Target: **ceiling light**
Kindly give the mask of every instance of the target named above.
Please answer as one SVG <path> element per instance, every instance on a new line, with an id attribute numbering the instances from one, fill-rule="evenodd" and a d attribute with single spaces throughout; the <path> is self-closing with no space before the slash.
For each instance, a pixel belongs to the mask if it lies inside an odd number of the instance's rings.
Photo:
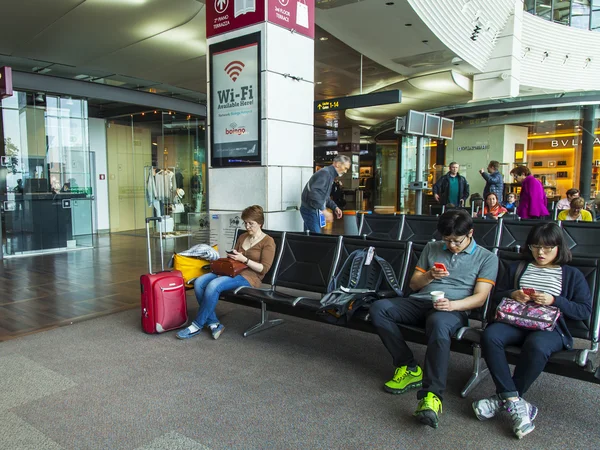
<path id="1" fill-rule="evenodd" d="M 45 101 L 42 93 L 38 93 L 35 98 L 35 100 L 39 102 L 43 102 Z"/>
<path id="2" fill-rule="evenodd" d="M 394 2 L 386 2 L 385 4 L 386 6 L 390 6 L 394 5 Z"/>
<path id="3" fill-rule="evenodd" d="M 328 37 L 323 36 L 318 39 L 321 41 L 327 41 L 328 39 Z"/>
<path id="4" fill-rule="evenodd" d="M 539 122 L 539 123 L 543 123 L 546 121 L 542 120 L 540 121 Z"/>
<path id="5" fill-rule="evenodd" d="M 563 124 L 562 123 L 558 123 L 557 126 L 563 126 Z"/>
<path id="6" fill-rule="evenodd" d="M 427 43 L 430 41 L 426 40 L 422 40 L 422 43 L 426 44 Z"/>
<path id="7" fill-rule="evenodd" d="M 412 23 L 408 23 L 404 24 L 406 27 L 408 27 L 412 26 Z"/>

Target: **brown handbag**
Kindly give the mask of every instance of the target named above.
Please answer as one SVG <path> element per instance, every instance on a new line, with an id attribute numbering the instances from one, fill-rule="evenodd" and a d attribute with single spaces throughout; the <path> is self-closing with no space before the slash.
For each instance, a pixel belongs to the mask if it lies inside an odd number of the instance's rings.
<path id="1" fill-rule="evenodd" d="M 211 272 L 217 275 L 222 275 L 232 277 L 239 275 L 243 271 L 249 267 L 247 265 L 236 260 L 229 258 L 221 258 L 211 262 L 210 266 Z"/>

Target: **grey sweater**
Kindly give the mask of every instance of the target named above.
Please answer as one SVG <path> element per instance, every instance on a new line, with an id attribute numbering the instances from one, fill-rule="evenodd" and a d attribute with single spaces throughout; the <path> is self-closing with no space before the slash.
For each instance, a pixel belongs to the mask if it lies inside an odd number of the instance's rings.
<path id="1" fill-rule="evenodd" d="M 333 210 L 337 207 L 336 203 L 331 200 L 330 195 L 334 180 L 338 175 L 335 166 L 331 165 L 314 173 L 304 188 L 301 197 L 301 206 L 305 208 L 323 210 L 327 207 Z"/>

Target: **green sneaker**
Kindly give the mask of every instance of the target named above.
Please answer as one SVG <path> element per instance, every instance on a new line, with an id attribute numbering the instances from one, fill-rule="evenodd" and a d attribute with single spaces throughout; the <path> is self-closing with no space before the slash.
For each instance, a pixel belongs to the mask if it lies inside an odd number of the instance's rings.
<path id="1" fill-rule="evenodd" d="M 413 388 L 420 388 L 422 385 L 423 371 L 418 365 L 415 372 L 409 371 L 406 365 L 401 367 L 397 368 L 392 379 L 384 384 L 384 391 L 394 394 L 401 394 Z"/>
<path id="2" fill-rule="evenodd" d="M 438 428 L 438 416 L 442 411 L 442 402 L 435 394 L 428 392 L 426 396 L 420 400 L 417 409 L 413 415 L 418 418 L 421 423 L 428 425 L 434 428 Z"/>

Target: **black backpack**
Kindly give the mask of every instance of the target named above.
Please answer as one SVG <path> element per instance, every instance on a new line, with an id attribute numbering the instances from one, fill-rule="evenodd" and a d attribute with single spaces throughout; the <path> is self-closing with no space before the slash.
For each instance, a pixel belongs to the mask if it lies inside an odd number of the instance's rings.
<path id="1" fill-rule="evenodd" d="M 332 279 L 328 287 L 328 292 L 321 300 L 321 307 L 318 312 L 325 316 L 330 322 L 343 324 L 349 322 L 355 312 L 362 307 L 370 305 L 374 301 L 380 298 L 394 296 L 403 296 L 396 276 L 392 267 L 387 261 L 376 254 L 374 247 L 354 250 L 347 258 L 338 274 Z"/>

